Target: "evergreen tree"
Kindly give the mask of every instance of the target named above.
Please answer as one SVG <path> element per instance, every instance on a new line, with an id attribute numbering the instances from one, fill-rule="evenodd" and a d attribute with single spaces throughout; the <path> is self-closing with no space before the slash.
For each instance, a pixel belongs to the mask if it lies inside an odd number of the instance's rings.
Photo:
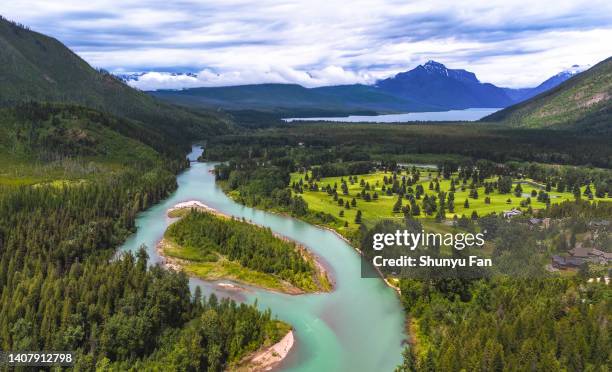
<path id="1" fill-rule="evenodd" d="M 360 210 L 357 210 L 357 212 L 355 218 L 355 223 L 357 224 L 361 224 L 362 222 L 362 214 Z"/>

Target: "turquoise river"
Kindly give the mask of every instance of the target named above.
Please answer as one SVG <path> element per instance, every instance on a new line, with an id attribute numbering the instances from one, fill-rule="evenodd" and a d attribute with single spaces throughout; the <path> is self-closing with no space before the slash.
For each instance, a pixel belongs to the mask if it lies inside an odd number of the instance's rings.
<path id="1" fill-rule="evenodd" d="M 404 330 L 404 317 L 398 297 L 380 278 L 362 279 L 360 275 L 360 257 L 354 249 L 332 232 L 295 219 L 243 206 L 228 198 L 215 183 L 214 176 L 209 172 L 215 164 L 192 162 L 191 167 L 178 176 L 178 189 L 164 201 L 139 214 L 137 221 L 137 232 L 130 237 L 119 250 L 124 251 L 135 251 L 142 243 L 147 246 L 152 263 L 160 262 L 160 258 L 155 249 L 171 220 L 166 216 L 166 211 L 179 202 L 197 200 L 227 214 L 253 221 L 303 244 L 320 257 L 328 269 L 335 283 L 335 290 L 330 293 L 293 296 L 251 288 L 240 292 L 230 290 L 213 282 L 205 282 L 194 278 L 190 279 L 191 287 L 199 285 L 206 294 L 213 292 L 218 296 L 229 297 L 250 303 L 257 301 L 261 309 L 270 308 L 278 318 L 289 323 L 294 327 L 295 343 L 288 356 L 277 369 L 285 371 L 392 371 L 401 361 L 402 344 L 406 338 Z M 194 161 L 202 150 L 195 146 L 189 158 Z"/>

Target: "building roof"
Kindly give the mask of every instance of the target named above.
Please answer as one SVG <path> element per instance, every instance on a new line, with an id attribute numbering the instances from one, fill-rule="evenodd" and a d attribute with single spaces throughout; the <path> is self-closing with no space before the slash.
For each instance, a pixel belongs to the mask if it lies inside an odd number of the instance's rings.
<path id="1" fill-rule="evenodd" d="M 605 252 L 602 251 L 597 249 L 592 249 L 591 252 L 592 255 L 599 256 L 604 256 Z"/>
<path id="2" fill-rule="evenodd" d="M 575 266 L 579 266 L 583 264 L 584 262 L 585 261 L 581 258 L 575 257 L 568 257 L 565 261 L 566 265 Z"/>
<path id="3" fill-rule="evenodd" d="M 588 257 L 590 252 L 590 250 L 586 248 L 578 247 L 571 249 L 569 252 L 572 256 L 577 257 Z"/>
<path id="4" fill-rule="evenodd" d="M 552 261 L 557 264 L 562 265 L 566 264 L 565 263 L 565 258 L 561 256 L 555 255 L 556 256 L 552 256 Z"/>
<path id="5" fill-rule="evenodd" d="M 509 211 L 504 211 L 503 214 L 504 217 L 509 217 L 522 214 L 521 210 L 513 209 Z"/>

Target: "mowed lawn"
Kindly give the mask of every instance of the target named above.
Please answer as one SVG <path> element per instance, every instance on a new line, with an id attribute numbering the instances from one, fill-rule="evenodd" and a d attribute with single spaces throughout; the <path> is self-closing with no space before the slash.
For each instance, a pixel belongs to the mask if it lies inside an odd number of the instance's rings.
<path id="1" fill-rule="evenodd" d="M 310 191 L 306 185 L 302 196 L 311 210 L 329 213 L 344 221 L 349 222 L 349 228 L 354 228 L 358 225 L 354 223 L 357 210 L 361 210 L 363 223 L 369 223 L 382 219 L 403 219 L 403 213 L 393 213 L 393 207 L 397 200 L 397 195 L 388 196 L 382 190 L 384 176 L 391 177 L 391 172 L 378 172 L 370 174 L 357 175 L 358 180 L 353 185 L 348 180 L 348 176 L 323 178 L 317 182 L 320 191 Z M 531 195 L 532 190 L 538 192 L 544 189 L 525 182 L 533 182 L 528 179 L 522 179 L 523 197 L 516 197 L 514 193 L 500 194 L 496 190 L 486 196 L 483 186 L 478 188 L 478 199 L 469 198 L 469 184 L 464 185 L 466 190 L 462 190 L 461 182 L 456 182 L 454 214 L 446 211 L 446 218 L 451 219 L 455 214 L 459 217 L 464 214 L 469 218 L 474 210 L 480 217 L 494 212 L 498 213 L 516 208 L 525 209 L 520 207 L 520 202 Z M 354 197 L 358 205 L 349 209 L 339 206 L 332 196 L 327 194 L 325 189 L 328 184 L 333 188 L 335 182 L 338 186 L 338 197 L 350 202 Z M 423 186 L 426 195 L 437 195 L 436 190 L 429 190 L 429 182 L 436 177 L 437 172 L 426 169 L 419 169 L 421 173 L 419 184 Z M 552 204 L 559 203 L 565 200 L 575 200 L 571 192 L 558 193 L 554 188 L 548 193 Z M 360 184 L 362 179 L 370 185 L 370 192 L 373 196 L 375 190 L 378 194 L 378 200 L 373 199 L 368 202 L 360 198 L 360 194 L 363 188 Z M 440 190 L 448 194 L 450 187 L 450 180 L 439 180 Z M 538 202 L 536 197 L 531 197 L 531 206 L 534 210 L 545 208 L 545 203 Z M 340 187 L 342 177 L 347 181 L 349 195 L 343 195 Z M 292 173 L 290 185 L 304 178 L 304 173 Z M 426 216 L 423 211 L 422 204 L 423 195 L 417 203 L 421 209 L 420 218 L 432 218 L 436 215 Z M 464 208 L 465 199 L 469 199 L 469 208 Z M 491 199 L 491 203 L 486 205 L 485 200 L 487 196 Z M 410 204 L 405 197 L 402 205 Z M 497 180 L 492 178 L 485 180 L 489 182 Z M 340 211 L 344 211 L 344 217 L 340 217 Z M 401 180 L 403 173 L 397 177 Z M 452 177 L 457 178 L 456 173 Z M 585 187 L 581 187 L 584 193 Z M 411 187 L 416 188 L 416 184 Z M 510 203 L 506 202 L 510 198 Z"/>

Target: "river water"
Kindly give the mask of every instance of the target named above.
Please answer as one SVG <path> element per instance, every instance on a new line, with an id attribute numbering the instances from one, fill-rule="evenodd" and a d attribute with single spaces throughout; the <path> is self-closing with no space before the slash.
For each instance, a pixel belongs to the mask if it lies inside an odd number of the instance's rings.
<path id="1" fill-rule="evenodd" d="M 287 118 L 282 120 L 287 122 L 302 121 L 326 121 L 330 122 L 383 123 L 418 122 L 423 121 L 427 122 L 432 121 L 476 121 L 501 109 L 498 108 L 468 108 L 470 109 L 429 112 L 418 112 L 395 114 L 386 114 L 366 116 L 358 115 L 352 115 L 344 117 L 322 117 L 300 118 Z"/>
<path id="2" fill-rule="evenodd" d="M 257 300 L 260 309 L 270 308 L 274 316 L 294 326 L 295 345 L 278 369 L 284 371 L 392 371 L 401 361 L 402 342 L 406 339 L 404 328 L 404 315 L 397 294 L 378 278 L 360 278 L 360 257 L 353 248 L 333 233 L 298 220 L 243 206 L 228 198 L 215 183 L 214 177 L 209 171 L 214 167 L 214 163 L 194 163 L 178 177 L 178 189 L 164 201 L 139 214 L 136 221 L 137 232 L 130 237 L 120 249 L 135 252 L 141 244 L 146 244 L 152 264 L 161 261 L 154 247 L 161 239 L 171 220 L 166 215 L 166 211 L 177 203 L 190 200 L 198 200 L 225 213 L 269 227 L 276 232 L 302 243 L 321 258 L 328 268 L 335 282 L 335 290 L 329 293 L 293 296 L 251 288 L 241 292 L 231 291 L 213 282 L 204 282 L 194 277 L 189 280 L 193 289 L 198 284 L 205 294 L 215 293 L 219 297 L 230 297 L 250 304 Z M 203 151 L 195 146 L 189 158 L 194 161 Z"/>

